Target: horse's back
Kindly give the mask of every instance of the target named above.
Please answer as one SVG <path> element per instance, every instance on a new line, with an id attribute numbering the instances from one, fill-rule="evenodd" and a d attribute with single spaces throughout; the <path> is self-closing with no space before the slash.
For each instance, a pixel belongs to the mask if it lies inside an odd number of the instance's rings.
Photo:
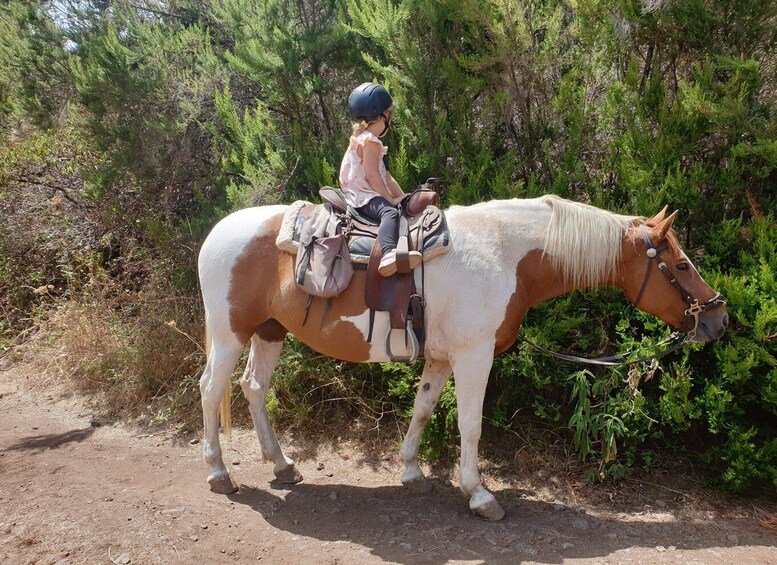
<path id="1" fill-rule="evenodd" d="M 213 228 L 203 243 L 199 256 L 199 268 L 208 267 L 204 262 L 226 253 L 228 257 L 234 257 L 240 254 L 246 245 L 258 236 L 267 235 L 274 229 L 287 207 L 282 205 L 274 205 L 248 208 L 233 212 L 218 222 Z"/>

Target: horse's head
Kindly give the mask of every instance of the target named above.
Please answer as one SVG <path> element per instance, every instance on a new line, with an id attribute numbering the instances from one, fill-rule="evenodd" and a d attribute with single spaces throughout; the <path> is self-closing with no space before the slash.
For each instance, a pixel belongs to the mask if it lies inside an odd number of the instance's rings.
<path id="1" fill-rule="evenodd" d="M 702 278 L 688 257 L 679 247 L 676 236 L 671 228 L 677 212 L 666 217 L 666 207 L 660 213 L 644 222 L 636 222 L 624 240 L 623 255 L 623 289 L 628 299 L 637 307 L 658 317 L 667 323 L 688 333 L 694 341 L 705 342 L 721 338 L 728 324 L 729 319 L 723 299 Z"/>

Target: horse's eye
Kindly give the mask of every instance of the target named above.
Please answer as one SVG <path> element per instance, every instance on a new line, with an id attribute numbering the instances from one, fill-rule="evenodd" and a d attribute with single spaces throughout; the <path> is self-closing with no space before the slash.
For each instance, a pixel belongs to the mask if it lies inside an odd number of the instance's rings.
<path id="1" fill-rule="evenodd" d="M 682 262 L 678 264 L 677 263 L 676 268 L 680 271 L 686 271 L 690 268 L 689 267 L 688 263 Z"/>

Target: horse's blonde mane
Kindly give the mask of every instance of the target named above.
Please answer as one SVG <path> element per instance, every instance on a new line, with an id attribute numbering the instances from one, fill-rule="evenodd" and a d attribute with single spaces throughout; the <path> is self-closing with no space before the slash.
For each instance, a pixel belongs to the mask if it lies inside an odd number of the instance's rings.
<path id="1" fill-rule="evenodd" d="M 640 217 L 620 215 L 591 206 L 566 200 L 554 195 L 547 195 L 539 199 L 552 208 L 551 218 L 545 235 L 544 252 L 550 259 L 553 266 L 561 272 L 564 280 L 572 283 L 577 287 L 589 287 L 610 279 L 616 274 L 621 257 L 622 242 L 625 231 Z"/>

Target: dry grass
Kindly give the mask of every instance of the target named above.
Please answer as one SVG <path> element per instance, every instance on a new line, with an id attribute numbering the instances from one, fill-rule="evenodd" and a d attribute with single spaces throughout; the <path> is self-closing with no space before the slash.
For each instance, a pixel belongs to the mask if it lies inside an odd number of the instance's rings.
<path id="1" fill-rule="evenodd" d="M 60 302 L 40 324 L 39 331 L 21 347 L 23 359 L 30 365 L 42 385 L 55 383 L 82 392 L 99 394 L 101 411 L 108 415 L 130 417 L 145 413 L 158 420 L 181 419 L 192 423 L 197 420 L 198 391 L 197 382 L 205 358 L 198 341 L 201 333 L 199 303 L 194 297 L 161 295 L 150 285 L 136 293 L 115 293 L 111 282 L 103 282 L 79 299 Z"/>

